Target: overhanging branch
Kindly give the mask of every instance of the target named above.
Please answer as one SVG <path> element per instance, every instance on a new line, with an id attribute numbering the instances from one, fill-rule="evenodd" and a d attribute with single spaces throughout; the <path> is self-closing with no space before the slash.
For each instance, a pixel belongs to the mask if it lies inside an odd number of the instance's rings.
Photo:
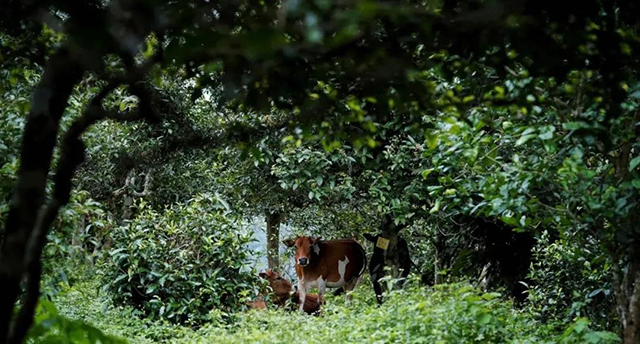
<path id="1" fill-rule="evenodd" d="M 110 119 L 118 121 L 133 121 L 153 117 L 151 104 L 147 104 L 148 98 L 134 80 L 123 76 L 114 78 L 98 93 L 91 100 L 82 116 L 73 123 L 64 136 L 61 146 L 61 154 L 54 179 L 54 188 L 52 197 L 38 213 L 35 225 L 28 242 L 24 256 L 24 275 L 26 283 L 26 293 L 23 304 L 17 317 L 12 323 L 8 339 L 9 343 L 21 343 L 33 321 L 33 314 L 39 298 L 42 265 L 41 259 L 48 232 L 61 207 L 68 203 L 71 193 L 73 176 L 77 168 L 85 160 L 85 146 L 81 139 L 81 135 L 94 124 L 105 119 Z M 103 110 L 102 102 L 109 93 L 128 80 L 132 90 L 140 99 L 139 110 L 132 114 L 107 111 Z"/>

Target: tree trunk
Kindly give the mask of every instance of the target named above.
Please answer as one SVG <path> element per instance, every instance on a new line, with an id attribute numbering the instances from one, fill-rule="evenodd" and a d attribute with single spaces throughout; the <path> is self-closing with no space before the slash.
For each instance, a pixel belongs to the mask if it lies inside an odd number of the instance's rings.
<path id="1" fill-rule="evenodd" d="M 637 224 L 640 219 L 638 215 L 640 209 L 632 209 L 628 218 L 617 223 L 618 231 L 632 238 L 627 248 L 623 249 L 624 255 L 620 256 L 615 247 L 609 251 L 613 264 L 613 284 L 616 301 L 616 308 L 619 315 L 623 330 L 623 344 L 635 344 L 640 343 L 640 240 L 637 236 L 638 231 Z M 628 173 L 632 146 L 633 142 L 629 141 L 622 145 L 619 152 L 614 161 L 615 167 L 615 177 L 619 183 L 629 180 L 631 174 Z M 636 111 L 634 122 L 640 121 L 640 111 Z M 626 263 L 627 267 L 623 268 L 619 263 Z M 614 244 L 619 247 L 619 243 Z"/>
<path id="2" fill-rule="evenodd" d="M 267 243 L 267 248 L 268 268 L 272 270 L 278 270 L 280 266 L 279 259 L 279 232 L 280 224 L 282 220 L 282 214 L 278 212 L 266 213 L 267 233 L 266 231 Z"/>
<path id="3" fill-rule="evenodd" d="M 436 233 L 436 238 L 434 244 L 434 283 L 435 285 L 443 283 L 443 277 L 441 273 L 442 269 L 444 250 L 445 250 L 444 245 L 444 238 L 440 233 Z"/>
<path id="4" fill-rule="evenodd" d="M 20 168 L 18 172 L 18 178 L 7 220 L 2 245 L 0 249 L 0 281 L 3 291 L 0 301 L 0 343 L 7 341 L 9 326 L 17 299 L 20 293 L 20 286 L 25 270 L 25 253 L 27 244 L 36 224 L 36 216 L 44 202 L 46 182 L 50 170 L 53 151 L 58 134 L 59 123 L 75 84 L 81 79 L 83 70 L 67 49 L 61 47 L 49 60 L 41 80 L 34 92 L 31 107 L 25 127 L 22 143 Z"/>
<path id="5" fill-rule="evenodd" d="M 489 262 L 484 265 L 479 278 L 478 285 L 483 291 L 486 291 L 491 279 L 490 276 L 489 271 L 491 267 L 491 262 Z"/>
<path id="6" fill-rule="evenodd" d="M 619 266 L 619 257 L 614 254 L 612 255 L 614 274 L 614 291 L 616 299 L 616 308 L 620 317 L 623 329 L 622 335 L 624 344 L 633 344 L 640 343 L 640 252 L 637 248 L 632 246 L 629 251 L 630 261 L 625 270 Z"/>

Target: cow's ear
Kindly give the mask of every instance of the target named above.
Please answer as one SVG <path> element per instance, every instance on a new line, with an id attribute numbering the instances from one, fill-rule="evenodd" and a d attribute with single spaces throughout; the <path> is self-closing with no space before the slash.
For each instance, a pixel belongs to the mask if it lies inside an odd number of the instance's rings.
<path id="1" fill-rule="evenodd" d="M 322 238 L 321 237 L 317 237 L 313 239 L 312 240 L 312 241 L 314 245 L 318 243 Z"/>
<path id="2" fill-rule="evenodd" d="M 283 241 L 284 245 L 286 245 L 288 247 L 293 247 L 295 245 L 295 241 L 291 239 L 287 239 Z"/>
<path id="3" fill-rule="evenodd" d="M 266 279 L 267 277 L 267 276 L 266 272 L 260 272 L 259 275 L 261 278 Z"/>
<path id="4" fill-rule="evenodd" d="M 376 242 L 376 238 L 373 235 L 366 233 L 362 235 L 364 236 L 364 238 L 369 241 L 372 242 Z"/>

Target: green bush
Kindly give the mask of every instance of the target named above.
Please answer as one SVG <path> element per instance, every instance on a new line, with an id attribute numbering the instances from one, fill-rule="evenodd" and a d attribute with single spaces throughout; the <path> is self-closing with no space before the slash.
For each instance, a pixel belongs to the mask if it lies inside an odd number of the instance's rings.
<path id="1" fill-rule="evenodd" d="M 618 329 L 619 324 L 611 282 L 611 265 L 609 260 L 595 244 L 583 243 L 567 238 L 551 241 L 548 233 L 544 232 L 533 252 L 533 262 L 528 276 L 531 281 L 528 298 L 530 303 L 529 307 L 542 319 L 548 322 L 556 322 L 562 325 L 577 317 L 585 317 L 591 320 L 596 328 L 614 331 Z"/>
<path id="2" fill-rule="evenodd" d="M 108 219 L 107 214 L 104 210 L 104 205 L 92 199 L 86 191 L 72 192 L 70 201 L 61 211 L 48 236 L 48 242 L 44 249 L 43 256 L 43 290 L 46 295 L 50 296 L 58 292 L 61 283 L 73 283 L 73 279 L 80 279 L 94 274 L 92 267 L 95 260 L 103 254 L 103 247 L 106 235 L 113 227 L 113 223 Z"/>
<path id="3" fill-rule="evenodd" d="M 364 282 L 351 294 L 352 300 L 347 304 L 342 296 L 327 295 L 327 303 L 320 316 L 311 316 L 278 308 L 237 314 L 235 322 L 225 323 L 219 313 L 214 312 L 210 321 L 197 329 L 169 323 L 165 320 L 153 320 L 136 316 L 136 310 L 129 306 L 113 306 L 107 294 L 100 292 L 95 279 L 73 285 L 54 297 L 54 302 L 63 316 L 84 321 L 90 326 L 98 328 L 107 334 L 129 339 L 129 343 L 281 343 L 298 342 L 302 339 L 307 343 L 560 343 L 615 343 L 619 341 L 615 334 L 608 332 L 597 332 L 590 329 L 588 319 L 579 318 L 560 329 L 537 320 L 530 312 L 516 309 L 497 293 L 484 293 L 465 284 L 442 285 L 432 288 L 425 288 L 414 282 L 405 290 L 394 290 L 387 294 L 383 306 L 378 306 L 369 283 Z"/>
<path id="4" fill-rule="evenodd" d="M 193 336 L 187 342 L 195 343 L 210 342 L 233 343 L 289 343 L 299 341 L 302 333 L 305 343 L 583 343 L 587 342 L 614 343 L 618 341 L 617 335 L 607 332 L 595 332 L 588 328 L 588 320 L 580 319 L 563 333 L 559 332 L 532 317 L 529 313 L 517 310 L 497 293 L 483 293 L 469 285 L 459 284 L 455 285 L 440 285 L 434 288 L 427 288 L 417 285 L 406 290 L 392 291 L 385 299 L 385 303 L 379 307 L 375 303 L 370 288 L 360 286 L 353 294 L 353 300 L 346 305 L 342 297 L 330 298 L 320 317 L 312 317 L 297 313 L 289 313 L 281 311 L 250 312 L 241 316 L 238 322 L 229 327 L 210 326 L 200 330 L 197 337 Z"/>
<path id="5" fill-rule="evenodd" d="M 59 314 L 55 306 L 50 302 L 45 300 L 41 300 L 37 307 L 33 325 L 28 333 L 26 343 L 54 343 L 95 344 L 126 344 L 125 340 L 104 334 L 102 331 L 83 321 L 70 319 L 64 316 Z"/>
<path id="6" fill-rule="evenodd" d="M 229 313 L 248 297 L 258 285 L 255 272 L 245 269 L 251 253 L 245 246 L 251 239 L 251 234 L 242 232 L 238 221 L 230 216 L 224 202 L 211 197 L 204 196 L 191 200 L 185 204 L 172 207 L 159 214 L 142 203 L 138 205 L 139 215 L 132 221 L 118 228 L 113 235 L 113 242 L 105 266 L 105 281 L 107 289 L 111 291 L 117 301 L 132 304 L 152 318 L 164 318 L 176 323 L 199 324 L 209 320 L 209 311 L 217 310 Z"/>

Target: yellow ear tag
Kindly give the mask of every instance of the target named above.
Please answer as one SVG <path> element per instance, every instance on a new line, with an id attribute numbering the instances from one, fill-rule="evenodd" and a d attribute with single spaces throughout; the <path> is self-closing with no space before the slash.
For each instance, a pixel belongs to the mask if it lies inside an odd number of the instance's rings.
<path id="1" fill-rule="evenodd" d="M 389 240 L 382 237 L 378 237 L 376 244 L 376 247 L 378 247 L 384 250 L 387 250 L 389 244 Z"/>

